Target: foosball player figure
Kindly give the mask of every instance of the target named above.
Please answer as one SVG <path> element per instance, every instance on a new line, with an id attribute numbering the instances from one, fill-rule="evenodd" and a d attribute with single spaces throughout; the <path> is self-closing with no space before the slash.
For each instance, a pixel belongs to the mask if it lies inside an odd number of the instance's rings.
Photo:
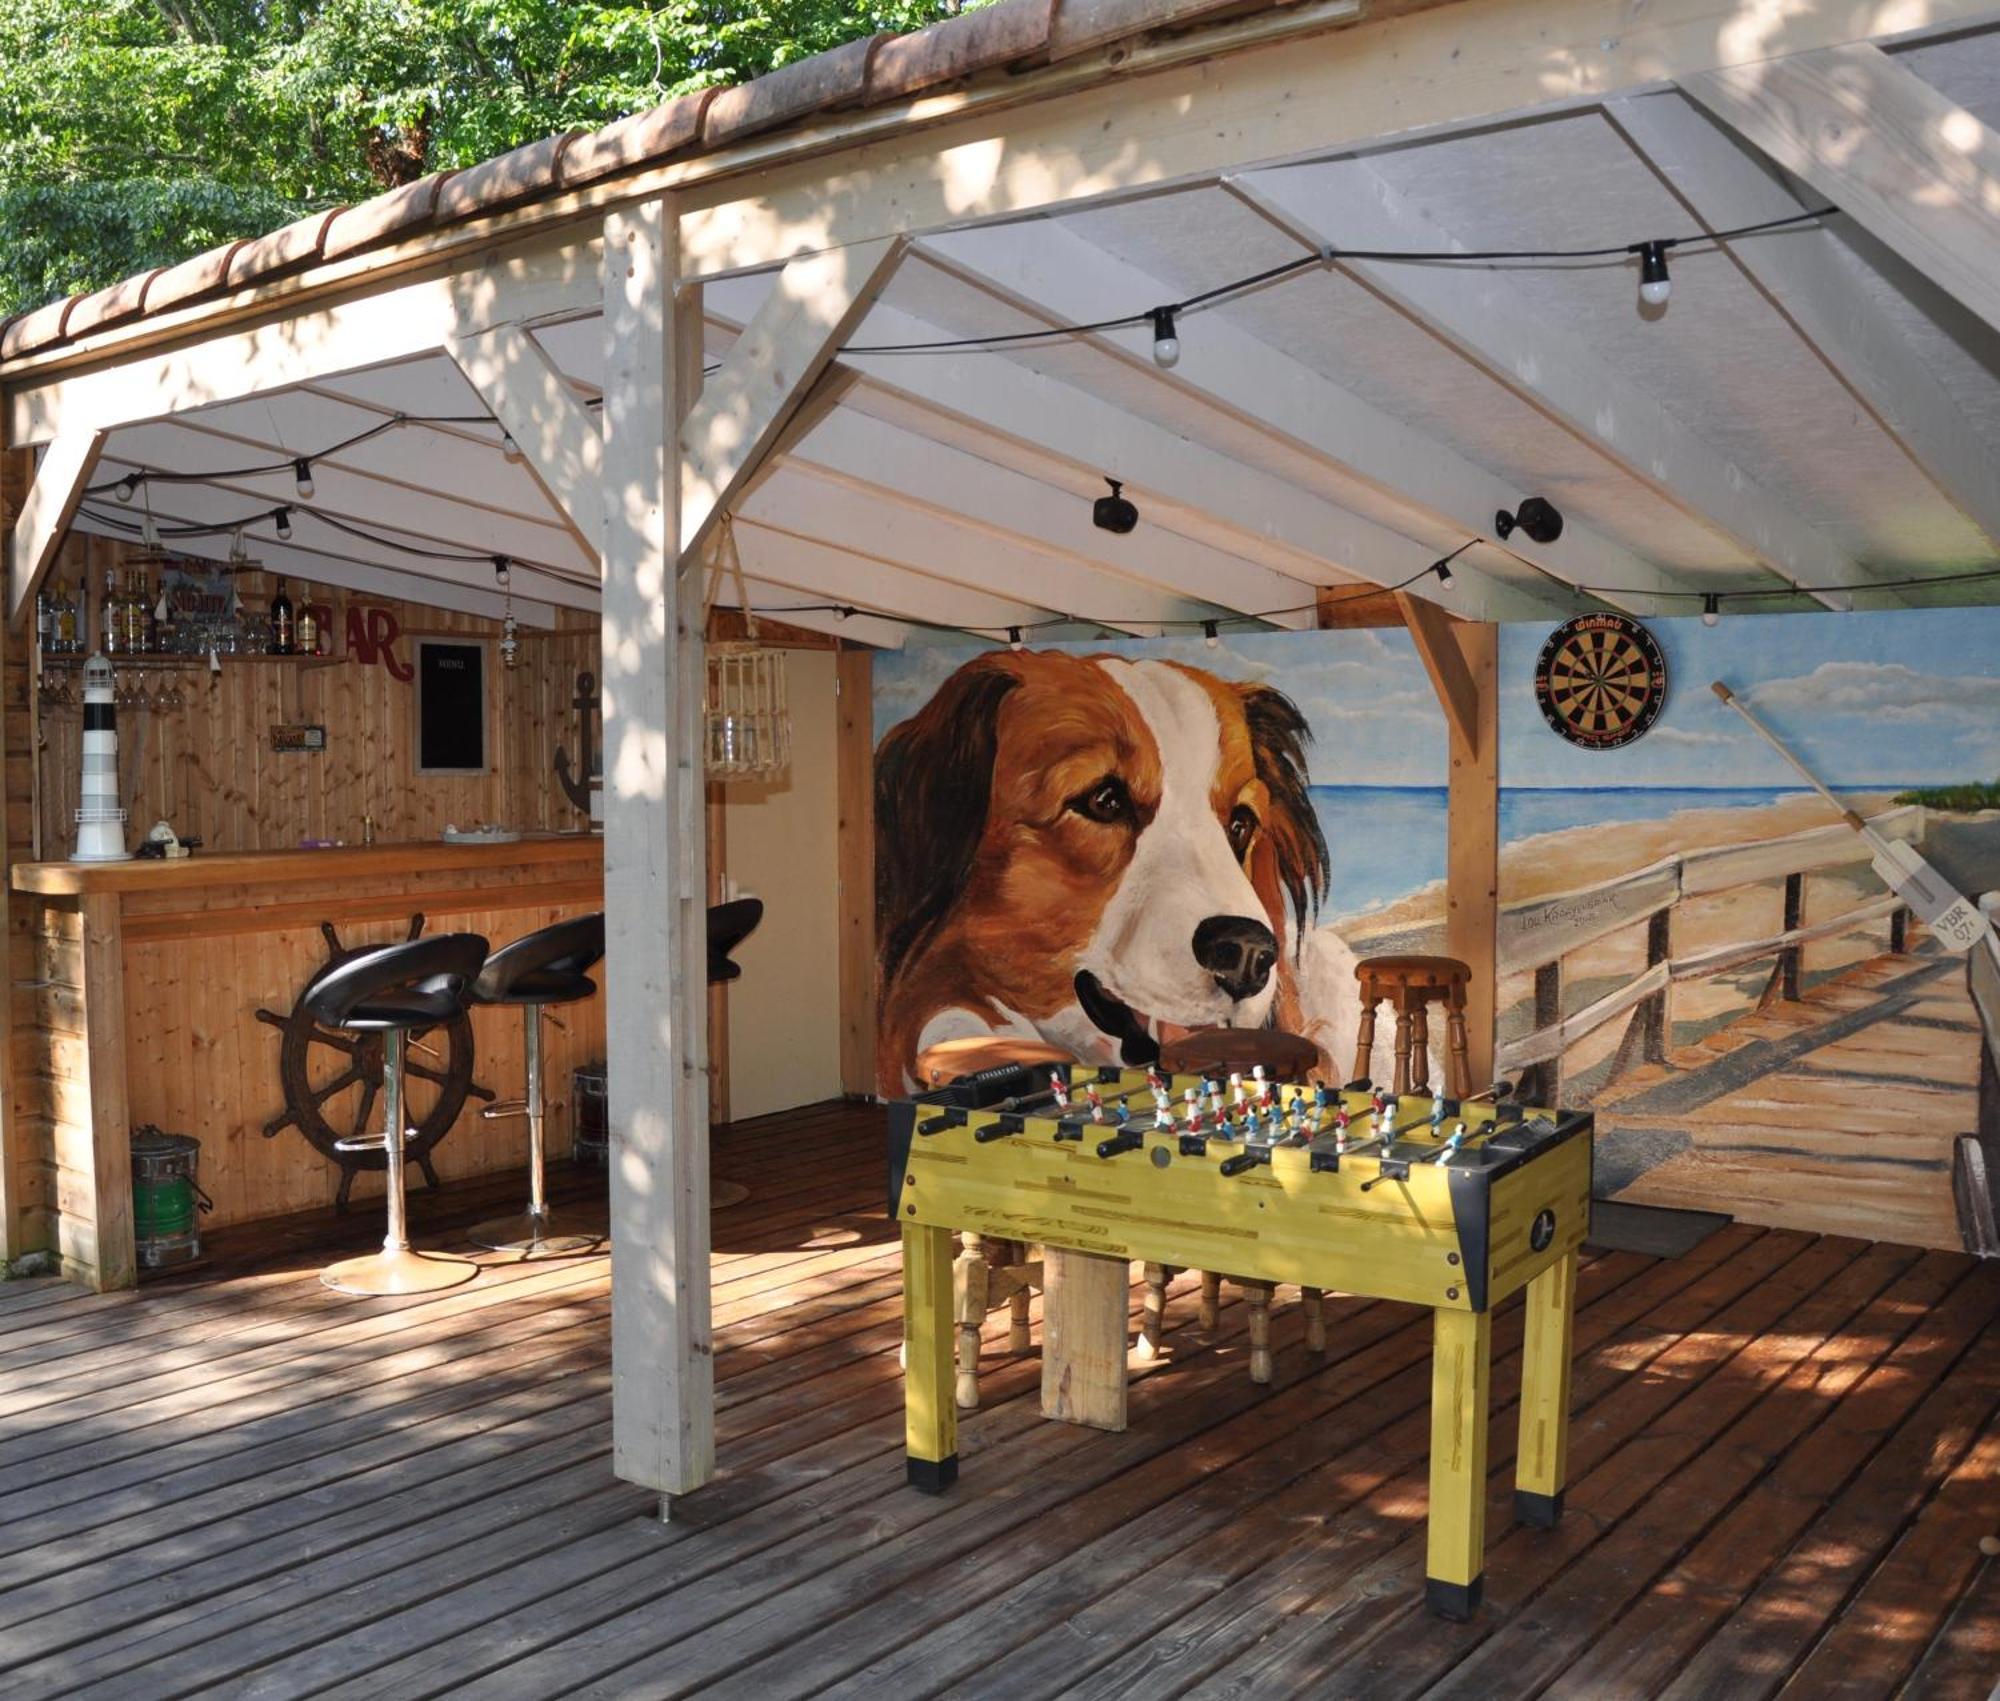
<path id="1" fill-rule="evenodd" d="M 1431 1104 L 1430 1121 L 1434 1130 L 1441 1129 L 1447 1110 L 1447 1100 L 1444 1088 L 1441 1083 L 1434 1091 Z"/>
<path id="2" fill-rule="evenodd" d="M 1263 1064 L 1255 1064 L 1253 1068 L 1253 1078 L 1257 1103 L 1261 1106 L 1267 1108 L 1272 1104 L 1274 1085 L 1267 1077 Z"/>
<path id="3" fill-rule="evenodd" d="M 1101 1124 L 1105 1121 L 1105 1111 L 1102 1096 L 1096 1083 L 1088 1083 L 1086 1087 L 1086 1095 L 1089 1107 L 1089 1118 L 1092 1123 Z"/>
<path id="4" fill-rule="evenodd" d="M 1059 1112 L 1068 1111 L 1070 1104 L 1067 1083 L 1059 1070 L 1050 1074 L 1050 1086 L 1053 1099 Z"/>
<path id="5" fill-rule="evenodd" d="M 1198 1090 L 1191 1085 L 1185 1092 L 1186 1118 L 1185 1130 L 1189 1133 L 1198 1134 L 1203 1131 L 1203 1112 Z"/>
<path id="6" fill-rule="evenodd" d="M 1241 1071 L 1232 1071 L 1229 1076 L 1229 1084 L 1232 1106 L 1241 1107 L 1245 1103 L 1246 1095 Z"/>
<path id="7" fill-rule="evenodd" d="M 1225 1105 L 1223 1084 L 1219 1078 L 1209 1078 L 1202 1083 L 1207 1096 L 1212 1119 L 1220 1124 L 1224 1117 Z"/>
<path id="8" fill-rule="evenodd" d="M 1172 1102 L 1168 1080 L 1156 1067 L 1149 1067 L 1147 1073 L 1147 1083 L 1152 1093 L 1156 1107 L 1165 1110 L 1170 1110 Z"/>
<path id="9" fill-rule="evenodd" d="M 1467 1136 L 1466 1124 L 1462 1121 L 1458 1121 L 1453 1132 L 1438 1149 L 1434 1156 L 1434 1161 L 1440 1165 L 1447 1163 L 1450 1158 L 1464 1146 Z"/>

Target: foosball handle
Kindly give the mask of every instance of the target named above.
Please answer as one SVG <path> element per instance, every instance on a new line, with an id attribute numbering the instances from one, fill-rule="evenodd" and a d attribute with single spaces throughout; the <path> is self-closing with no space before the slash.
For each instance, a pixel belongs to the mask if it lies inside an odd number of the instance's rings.
<path id="1" fill-rule="evenodd" d="M 1222 1161 L 1219 1166 L 1220 1173 L 1226 1177 L 1236 1176 L 1256 1166 L 1260 1160 L 1258 1153 L 1247 1150 Z"/>
<path id="2" fill-rule="evenodd" d="M 1123 1152 L 1140 1149 L 1144 1144 L 1143 1134 L 1128 1131 L 1099 1142 L 1096 1148 L 1097 1155 L 1102 1159 L 1109 1159 Z"/>

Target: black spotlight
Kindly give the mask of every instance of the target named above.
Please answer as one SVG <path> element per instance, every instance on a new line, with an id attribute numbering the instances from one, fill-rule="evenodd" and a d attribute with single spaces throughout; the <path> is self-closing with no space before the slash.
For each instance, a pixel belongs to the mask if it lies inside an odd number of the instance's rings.
<path id="1" fill-rule="evenodd" d="M 1137 507 L 1122 495 L 1121 481 L 1106 478 L 1112 494 L 1096 498 L 1093 508 L 1093 522 L 1099 528 L 1118 534 L 1130 533 L 1136 526 L 1139 517 Z"/>
<path id="2" fill-rule="evenodd" d="M 1513 515 L 1502 509 L 1495 516 L 1495 532 L 1504 542 L 1517 527 L 1535 542 L 1543 544 L 1553 543 L 1561 536 L 1564 525 L 1563 515 L 1551 503 L 1541 497 L 1530 497 L 1523 500 Z"/>

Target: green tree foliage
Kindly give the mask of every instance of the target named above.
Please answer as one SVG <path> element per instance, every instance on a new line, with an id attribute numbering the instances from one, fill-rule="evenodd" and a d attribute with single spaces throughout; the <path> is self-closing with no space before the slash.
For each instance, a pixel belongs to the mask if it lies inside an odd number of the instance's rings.
<path id="1" fill-rule="evenodd" d="M 878 0 L 857 9 L 833 0 L 663 0 L 657 4 L 531 0 L 0 0 L 0 316 L 103 284 L 328 206 L 363 198 L 443 167 L 462 166 L 565 128 L 591 127 L 698 87 L 739 81 L 872 32 L 909 30 L 959 9 L 958 0 Z"/>

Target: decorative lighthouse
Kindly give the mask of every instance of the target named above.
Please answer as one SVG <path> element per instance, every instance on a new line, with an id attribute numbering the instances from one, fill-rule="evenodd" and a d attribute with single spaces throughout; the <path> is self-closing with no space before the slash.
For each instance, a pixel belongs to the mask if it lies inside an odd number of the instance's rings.
<path id="1" fill-rule="evenodd" d="M 118 806 L 117 750 L 114 693 L 114 666 L 100 654 L 93 654 L 85 664 L 80 805 L 76 810 L 77 842 L 71 861 L 100 862 L 130 859 L 123 834 L 127 811 Z"/>

